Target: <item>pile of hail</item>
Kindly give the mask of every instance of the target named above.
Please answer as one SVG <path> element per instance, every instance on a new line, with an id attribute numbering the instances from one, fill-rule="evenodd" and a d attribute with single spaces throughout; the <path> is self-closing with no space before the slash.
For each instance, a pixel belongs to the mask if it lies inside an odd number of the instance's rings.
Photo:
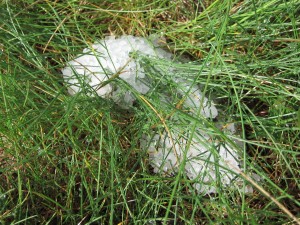
<path id="1" fill-rule="evenodd" d="M 136 94 L 145 95 L 151 90 L 153 82 L 146 72 L 142 64 L 136 55 L 140 54 L 145 56 L 168 61 L 172 61 L 173 55 L 159 47 L 158 40 L 131 36 L 122 36 L 118 38 L 111 35 L 83 50 L 83 54 L 70 61 L 62 71 L 65 80 L 70 94 L 83 93 L 92 96 L 98 96 L 112 100 L 123 109 L 131 108 L 136 100 Z M 168 128 L 158 131 L 153 131 L 142 136 L 140 142 L 141 148 L 148 151 L 151 166 L 154 168 L 154 172 L 167 176 L 173 175 L 181 169 L 189 179 L 193 180 L 195 189 L 200 193 L 206 194 L 217 193 L 218 187 L 234 186 L 240 189 L 243 182 L 238 177 L 239 169 L 239 157 L 233 146 L 237 144 L 234 140 L 222 141 L 218 140 L 210 129 L 199 128 L 191 129 L 191 124 L 186 124 L 181 120 L 173 120 L 172 125 L 177 124 L 180 130 Z M 217 118 L 218 112 L 214 103 L 204 96 L 197 85 L 184 77 L 174 76 L 172 80 L 176 85 L 178 95 L 183 96 L 182 107 L 203 120 Z M 231 137 L 236 131 L 234 124 L 228 124 L 220 129 Z M 115 82 L 110 82 L 116 78 L 132 88 L 126 89 L 122 88 Z M 159 101 L 163 104 L 169 101 L 170 96 L 162 94 Z M 252 193 L 252 186 L 244 186 L 243 191 Z"/>

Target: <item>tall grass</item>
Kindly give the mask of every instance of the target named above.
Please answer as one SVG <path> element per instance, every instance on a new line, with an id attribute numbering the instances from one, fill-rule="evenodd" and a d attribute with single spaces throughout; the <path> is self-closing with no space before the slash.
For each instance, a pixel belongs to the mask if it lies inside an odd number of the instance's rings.
<path id="1" fill-rule="evenodd" d="M 299 224 L 300 209 L 299 188 L 300 90 L 299 1 L 202 1 L 130 1 L 23 1 L 2 1 L 0 9 L 0 80 L 1 102 L 0 113 L 0 220 L 2 224 L 203 224 L 209 223 L 222 224 L 281 224 L 294 222 Z M 154 128 L 163 128 L 162 120 L 173 114 L 178 116 L 183 124 L 166 121 L 167 126 L 174 130 L 184 130 L 191 124 L 196 127 L 205 125 L 208 130 L 221 139 L 229 139 L 217 130 L 212 122 L 188 116 L 171 104 L 166 106 L 160 103 L 157 90 L 145 96 L 138 96 L 138 106 L 128 111 L 123 111 L 108 100 L 77 95 L 69 96 L 60 70 L 85 47 L 106 35 L 129 34 L 139 36 L 146 36 L 154 33 L 166 36 L 165 48 L 177 55 L 181 55 L 194 62 L 186 64 L 173 63 L 177 76 L 184 76 L 202 86 L 206 96 L 212 97 L 221 111 L 220 121 L 238 124 L 241 135 L 239 139 L 244 145 L 235 147 L 243 161 L 243 169 L 247 175 L 238 175 L 248 183 L 252 173 L 256 173 L 263 179 L 258 185 L 252 184 L 256 190 L 250 196 L 236 190 L 221 190 L 214 196 L 205 196 L 194 191 L 191 187 L 193 183 L 181 173 L 173 177 L 163 177 L 153 173 L 149 165 L 147 152 L 140 149 L 139 137 Z M 144 66 L 155 79 L 175 75 L 167 73 L 168 61 L 144 58 Z M 166 90 L 172 93 L 175 84 L 167 83 Z M 158 73 L 153 73 L 153 64 L 163 69 Z"/>

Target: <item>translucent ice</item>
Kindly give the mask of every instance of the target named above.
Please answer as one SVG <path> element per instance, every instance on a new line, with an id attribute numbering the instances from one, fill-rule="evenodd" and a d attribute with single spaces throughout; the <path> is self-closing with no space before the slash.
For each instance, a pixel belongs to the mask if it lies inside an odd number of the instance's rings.
<path id="1" fill-rule="evenodd" d="M 151 90 L 152 81 L 145 71 L 142 65 L 134 54 L 140 54 L 150 57 L 154 57 L 169 61 L 173 58 L 172 54 L 158 47 L 160 41 L 154 40 L 150 41 L 145 38 L 129 36 L 122 36 L 118 38 L 111 36 L 97 42 L 89 47 L 83 50 L 83 54 L 79 55 L 73 60 L 62 70 L 63 76 L 68 86 L 68 92 L 72 95 L 79 93 L 84 93 L 90 96 L 99 96 L 105 98 L 110 99 L 123 108 L 127 108 L 132 107 L 136 99 L 133 91 L 142 95 L 146 94 Z M 229 143 L 213 141 L 215 138 L 205 132 L 205 130 L 198 129 L 195 133 L 191 140 L 191 143 L 187 149 L 190 134 L 171 131 L 171 133 L 153 131 L 152 135 L 143 135 L 141 142 L 141 148 L 147 150 L 149 154 L 150 163 L 153 168 L 155 173 L 161 173 L 165 175 L 172 175 L 176 173 L 180 167 L 181 163 L 185 162 L 184 169 L 187 177 L 194 181 L 194 186 L 196 190 L 202 193 L 216 193 L 216 184 L 220 181 L 222 185 L 226 186 L 230 184 L 237 174 L 231 168 L 238 168 L 238 156 L 234 149 Z M 198 86 L 183 77 L 177 77 L 175 76 L 170 78 L 177 88 L 176 95 L 182 98 L 182 107 L 195 117 L 200 112 L 204 118 L 214 118 L 218 116 L 218 111 L 213 102 L 203 95 Z M 169 95 L 162 93 L 160 99 L 162 103 L 173 101 Z M 125 89 L 119 85 L 121 83 L 111 81 L 117 78 L 132 88 Z M 226 129 L 232 133 L 236 131 L 233 123 Z"/>

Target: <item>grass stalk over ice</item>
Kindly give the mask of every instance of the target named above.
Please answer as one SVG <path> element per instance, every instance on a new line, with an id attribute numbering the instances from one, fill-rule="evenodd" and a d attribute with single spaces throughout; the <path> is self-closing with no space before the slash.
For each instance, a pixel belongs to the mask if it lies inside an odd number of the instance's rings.
<path id="1" fill-rule="evenodd" d="M 0 91 L 1 95 L 0 122 L 0 222 L 4 224 L 94 224 L 175 224 L 218 223 L 281 224 L 299 220 L 300 214 L 299 189 L 300 89 L 299 79 L 300 57 L 299 43 L 300 5 L 297 1 L 204 1 L 198 4 L 193 1 L 103 1 L 21 1 L 2 1 L 0 6 Z M 146 36 L 154 33 L 166 36 L 165 48 L 178 55 L 182 55 L 194 62 L 186 64 L 174 64 L 181 75 L 202 86 L 206 96 L 214 99 L 218 109 L 222 110 L 219 120 L 238 123 L 241 134 L 242 147 L 235 146 L 243 161 L 243 166 L 246 173 L 254 172 L 264 179 L 259 184 L 262 189 L 255 189 L 254 194 L 248 196 L 240 192 L 220 189 L 216 196 L 204 196 L 193 191 L 191 182 L 182 173 L 174 177 L 162 177 L 154 173 L 149 165 L 147 153 L 139 149 L 139 137 L 154 127 L 164 129 L 158 114 L 164 119 L 171 115 L 179 115 L 182 122 L 188 121 L 203 127 L 203 120 L 188 115 L 177 108 L 161 104 L 156 92 L 141 97 L 134 112 L 121 110 L 108 100 L 78 96 L 70 97 L 62 80 L 61 70 L 67 62 L 96 40 L 108 35 L 129 34 L 139 36 Z M 212 121 L 204 121 L 208 131 L 218 138 L 228 140 L 226 136 L 215 127 Z M 161 60 L 145 59 L 145 65 L 151 73 L 152 64 L 168 68 L 168 63 Z M 185 127 L 166 120 L 166 124 L 172 131 L 183 131 Z M 270 198 L 263 193 L 268 193 L 288 210 L 291 216 Z M 171 91 L 176 89 L 176 84 L 169 82 L 166 86 Z M 161 71 L 159 76 L 173 76 Z M 151 103 L 152 108 L 143 99 Z"/>

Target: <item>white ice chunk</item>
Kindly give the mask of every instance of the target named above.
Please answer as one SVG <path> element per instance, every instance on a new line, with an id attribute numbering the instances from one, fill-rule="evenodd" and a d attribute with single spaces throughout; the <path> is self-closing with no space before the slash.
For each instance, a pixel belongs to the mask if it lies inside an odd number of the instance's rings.
<path id="1" fill-rule="evenodd" d="M 188 178 L 195 182 L 194 187 L 199 193 L 209 194 L 212 193 L 216 193 L 217 182 L 220 181 L 222 186 L 228 186 L 236 176 L 236 171 L 233 171 L 232 168 L 239 168 L 239 162 L 237 153 L 230 145 L 218 142 L 212 143 L 210 136 L 199 130 L 198 132 L 192 140 L 190 147 L 186 149 L 188 138 L 172 133 L 172 139 L 168 136 L 167 132 L 160 134 L 155 134 L 152 138 L 144 135 L 143 139 L 141 142 L 141 147 L 148 150 L 150 163 L 154 169 L 154 173 L 161 173 L 171 175 L 178 170 L 185 157 L 185 172 Z"/>
<path id="2" fill-rule="evenodd" d="M 73 95 L 81 91 L 85 86 L 89 86 L 93 88 L 99 96 L 104 97 L 111 96 L 113 100 L 120 104 L 129 104 L 127 105 L 120 105 L 124 108 L 131 107 L 135 99 L 133 96 L 128 93 L 122 96 L 119 93 L 119 91 L 114 91 L 113 87 L 110 83 L 102 87 L 101 86 L 102 83 L 110 78 L 117 73 L 119 73 L 119 77 L 125 81 L 140 93 L 145 95 L 150 89 L 150 87 L 144 71 L 139 62 L 132 58 L 130 54 L 136 52 L 140 52 L 145 55 L 168 59 L 170 60 L 173 55 L 161 49 L 156 50 L 153 44 L 146 39 L 141 37 L 136 37 L 129 35 L 118 38 L 110 36 L 92 45 L 91 48 L 85 48 L 82 55 L 69 62 L 67 67 L 62 70 L 63 75 L 65 79 L 70 85 L 68 88 L 69 93 Z"/>
<path id="3" fill-rule="evenodd" d="M 150 91 L 153 80 L 146 73 L 138 58 L 136 53 L 159 58 L 171 62 L 173 55 L 159 47 L 160 37 L 153 37 L 151 42 L 145 38 L 125 35 L 118 38 L 111 36 L 97 42 L 83 50 L 83 54 L 79 55 L 73 60 L 67 63 L 67 65 L 62 71 L 63 76 L 68 86 L 68 92 L 72 95 L 82 91 L 91 96 L 97 95 L 101 97 L 110 99 L 123 108 L 130 108 L 136 99 L 136 94 L 146 94 Z M 238 157 L 235 151 L 230 144 L 217 142 L 211 143 L 213 138 L 201 130 L 198 130 L 189 148 L 187 148 L 188 135 L 183 135 L 172 131 L 172 138 L 167 132 L 155 133 L 151 136 L 144 135 L 141 141 L 141 147 L 149 152 L 150 163 L 156 173 L 162 172 L 166 175 L 171 175 L 177 172 L 182 162 L 185 161 L 185 172 L 188 178 L 195 182 L 194 186 L 200 193 L 215 193 L 217 180 L 219 178 L 223 186 L 229 185 L 236 175 L 228 166 L 229 163 L 234 168 L 238 168 Z M 218 116 L 218 111 L 213 102 L 209 100 L 200 90 L 198 85 L 185 78 L 176 75 L 169 78 L 178 86 L 175 94 L 180 97 L 184 98 L 182 107 L 195 117 L 199 110 L 203 117 L 210 118 L 214 118 Z M 160 95 L 161 104 L 172 102 L 171 93 L 162 92 Z M 235 130 L 234 124 L 230 124 L 225 128 L 229 133 L 233 134 Z M 119 85 L 121 81 L 132 88 L 127 89 Z M 167 72 L 172 73 L 176 73 L 175 69 L 166 67 Z M 162 71 L 162 68 L 154 66 L 155 70 Z M 162 85 L 168 85 L 169 83 L 162 80 Z M 122 79 L 115 83 L 113 79 L 117 78 Z"/>

